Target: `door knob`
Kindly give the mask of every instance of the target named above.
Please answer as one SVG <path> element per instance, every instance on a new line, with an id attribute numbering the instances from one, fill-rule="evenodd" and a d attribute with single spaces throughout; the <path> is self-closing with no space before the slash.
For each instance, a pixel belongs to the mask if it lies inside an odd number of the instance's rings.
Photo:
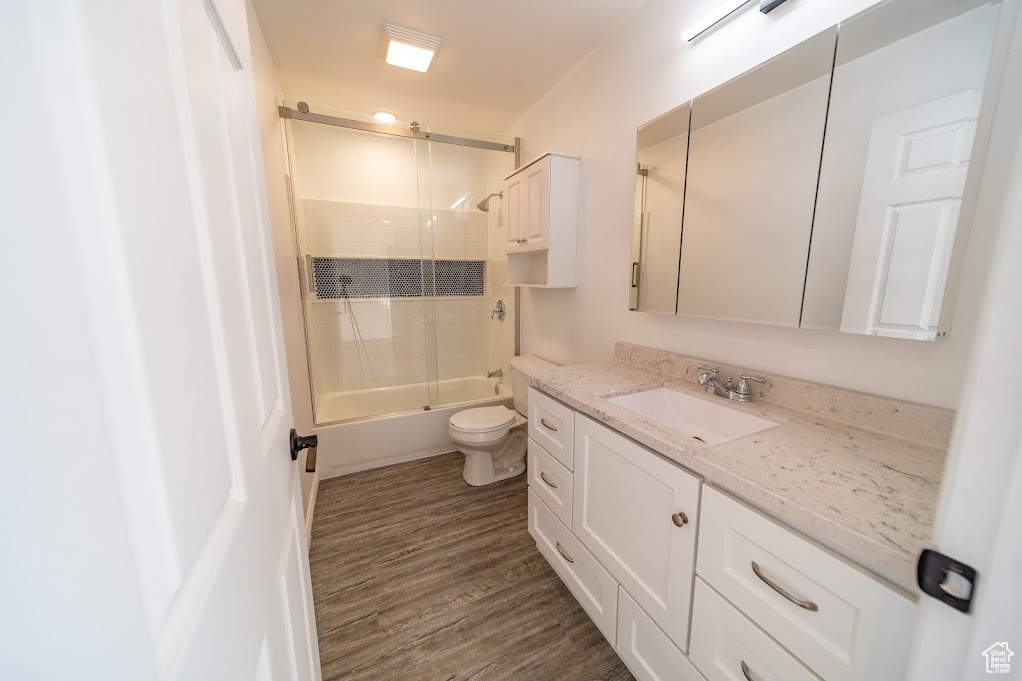
<path id="1" fill-rule="evenodd" d="M 306 461 L 306 472 L 315 472 L 317 455 L 318 439 L 318 435 L 302 436 L 298 435 L 295 429 L 291 428 L 289 436 L 291 457 L 293 461 L 297 459 L 299 452 L 305 449 L 309 450 Z"/>

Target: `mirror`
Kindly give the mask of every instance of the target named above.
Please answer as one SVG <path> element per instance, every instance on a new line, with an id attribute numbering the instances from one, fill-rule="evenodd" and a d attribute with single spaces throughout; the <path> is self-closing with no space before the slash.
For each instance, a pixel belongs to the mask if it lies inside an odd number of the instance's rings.
<path id="1" fill-rule="evenodd" d="M 690 105 L 687 103 L 638 128 L 634 208 L 633 213 L 630 309 L 665 314 L 675 314 L 688 148 Z"/>
<path id="2" fill-rule="evenodd" d="M 956 234 L 963 199 L 967 199 L 967 179 L 973 146 L 999 15 L 999 4 L 971 0 L 895 0 L 842 24 L 836 59 L 806 283 L 802 327 L 854 333 L 931 340 L 947 333 L 941 324 L 943 306 L 945 325 L 954 295 L 944 293 L 957 256 L 964 252 L 967 228 Z"/>
<path id="3" fill-rule="evenodd" d="M 775 58 L 693 100 L 678 291 L 677 315 L 740 321 L 795 327 L 799 324 L 816 189 L 837 31 L 834 27 L 807 40 Z"/>

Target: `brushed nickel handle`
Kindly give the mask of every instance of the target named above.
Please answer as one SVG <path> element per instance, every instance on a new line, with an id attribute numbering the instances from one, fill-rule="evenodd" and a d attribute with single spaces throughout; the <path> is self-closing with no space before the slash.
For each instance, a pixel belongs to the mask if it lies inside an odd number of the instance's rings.
<path id="1" fill-rule="evenodd" d="M 680 511 L 672 515 L 672 520 L 677 527 L 682 527 L 688 523 L 689 521 L 687 514 Z"/>
<path id="2" fill-rule="evenodd" d="M 743 659 L 741 662 L 741 669 L 743 674 L 748 681 L 756 681 L 752 676 L 748 666 Z"/>
<path id="3" fill-rule="evenodd" d="M 574 559 L 567 555 L 562 548 L 560 542 L 556 542 L 556 549 L 563 559 L 569 563 L 575 563 Z"/>
<path id="4" fill-rule="evenodd" d="M 558 428 L 555 426 L 550 425 L 550 424 L 545 421 L 545 418 L 541 418 L 540 421 L 541 425 L 552 431 L 557 432 Z"/>
<path id="5" fill-rule="evenodd" d="M 790 594 L 763 574 L 759 566 L 755 561 L 751 561 L 751 566 L 757 577 L 779 594 L 788 600 L 804 609 L 815 612 L 820 608 L 814 602 L 799 599 Z"/>
<path id="6" fill-rule="evenodd" d="M 540 472 L 540 477 L 543 482 L 550 487 L 555 489 L 559 486 L 552 482 L 545 476 L 545 472 Z"/>

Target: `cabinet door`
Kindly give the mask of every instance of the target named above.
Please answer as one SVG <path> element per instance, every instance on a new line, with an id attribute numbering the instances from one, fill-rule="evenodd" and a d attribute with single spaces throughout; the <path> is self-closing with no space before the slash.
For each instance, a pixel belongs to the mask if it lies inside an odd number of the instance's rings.
<path id="1" fill-rule="evenodd" d="M 581 414 L 576 414 L 574 445 L 573 529 L 578 538 L 614 576 L 682 651 L 687 650 L 697 524 L 699 508 L 700 479 L 612 430 Z"/>
<path id="2" fill-rule="evenodd" d="M 540 250 L 548 247 L 550 166 L 550 156 L 528 167 L 524 172 L 526 184 L 527 215 L 523 225 L 524 233 L 522 237 L 526 242 L 523 246 L 523 250 Z"/>
<path id="3" fill-rule="evenodd" d="M 634 601 L 623 588 L 619 591 L 616 642 L 615 649 L 624 663 L 638 681 L 706 681 L 694 665 Z"/>
<path id="4" fill-rule="evenodd" d="M 505 192 L 507 211 L 507 222 L 508 238 L 506 252 L 515 252 L 522 249 L 525 229 L 523 212 L 525 199 L 524 194 L 525 190 L 524 177 L 520 174 L 509 179 Z"/>

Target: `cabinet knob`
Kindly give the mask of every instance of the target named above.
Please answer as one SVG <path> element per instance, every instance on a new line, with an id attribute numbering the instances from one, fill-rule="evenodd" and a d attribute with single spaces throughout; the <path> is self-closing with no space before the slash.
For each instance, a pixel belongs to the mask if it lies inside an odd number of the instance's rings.
<path id="1" fill-rule="evenodd" d="M 672 514 L 672 520 L 676 526 L 681 527 L 685 525 L 689 522 L 688 517 L 684 512 L 678 512 Z"/>

